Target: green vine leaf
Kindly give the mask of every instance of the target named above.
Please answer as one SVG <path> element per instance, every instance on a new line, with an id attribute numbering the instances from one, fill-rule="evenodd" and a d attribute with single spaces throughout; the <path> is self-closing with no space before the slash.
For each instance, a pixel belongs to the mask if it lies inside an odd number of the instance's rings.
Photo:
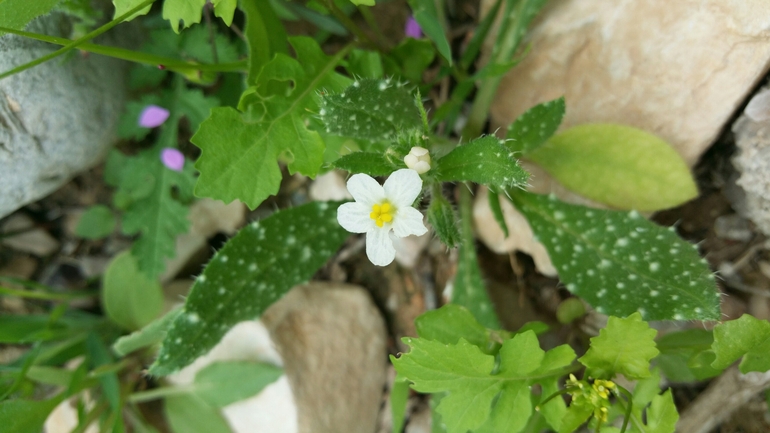
<path id="1" fill-rule="evenodd" d="M 659 354 L 654 339 L 657 333 L 655 329 L 650 328 L 648 323 L 643 321 L 640 313 L 635 313 L 627 318 L 618 318 L 610 315 L 607 326 L 600 330 L 599 336 L 590 339 L 590 348 L 584 356 L 577 360 L 588 368 L 587 374 L 591 377 L 599 379 L 611 379 L 618 374 L 622 374 L 629 379 L 642 379 L 650 376 L 650 360 Z"/>
<path id="2" fill-rule="evenodd" d="M 355 152 L 342 156 L 333 163 L 335 168 L 341 169 L 347 171 L 352 174 L 359 173 L 364 173 L 373 176 L 385 176 L 389 175 L 398 169 L 404 167 L 397 167 L 387 158 L 382 153 L 374 152 Z"/>
<path id="3" fill-rule="evenodd" d="M 511 152 L 504 146 L 504 142 L 493 136 L 486 136 L 457 147 L 436 162 L 436 181 L 468 181 L 501 188 L 514 187 L 520 187 L 526 184 L 529 175 L 518 163 Z"/>
<path id="4" fill-rule="evenodd" d="M 542 145 L 555 133 L 562 121 L 566 109 L 564 96 L 563 97 L 534 106 L 521 115 L 509 126 L 506 137 L 506 145 L 511 151 L 526 154 L 538 148 Z"/>
<path id="5" fill-rule="evenodd" d="M 175 33 L 179 33 L 180 21 L 182 22 L 182 29 L 192 26 L 193 24 L 200 23 L 202 15 L 202 9 L 207 0 L 164 0 L 162 15 L 164 19 L 169 20 L 171 26 Z"/>
<path id="6" fill-rule="evenodd" d="M 340 93 L 326 95 L 323 97 L 319 113 L 327 133 L 367 140 L 393 140 L 398 136 L 413 130 L 422 130 L 422 123 L 419 110 L 415 103 L 414 95 L 406 89 L 405 84 L 391 79 L 360 79 Z"/>
<path id="7" fill-rule="evenodd" d="M 312 202 L 301 206 L 277 212 L 264 220 L 252 223 L 244 228 L 215 255 L 195 282 L 186 301 L 181 314 L 175 319 L 164 340 L 157 359 L 150 369 L 151 374 L 165 376 L 189 364 L 212 348 L 231 327 L 241 321 L 257 318 L 273 303 L 294 286 L 308 280 L 341 246 L 348 234 L 338 223 L 336 218 L 338 203 Z"/>
<path id="8" fill-rule="evenodd" d="M 765 372 L 770 370 L 770 322 L 757 319 L 745 313 L 738 319 L 725 322 L 715 327 L 713 332 L 714 340 L 712 348 L 716 355 L 712 367 L 723 370 L 730 366 L 733 362 L 742 357 L 739 368 L 742 373 L 755 372 Z"/>
<path id="9" fill-rule="evenodd" d="M 192 200 L 192 190 L 195 180 L 195 171 L 188 163 L 180 173 L 164 166 L 160 159 L 161 146 L 157 146 L 134 157 L 126 158 L 124 167 L 120 171 L 119 187 L 116 193 L 116 200 L 126 200 L 122 224 L 123 233 L 127 235 L 140 235 L 132 247 L 132 253 L 137 260 L 139 269 L 150 278 L 154 278 L 161 274 L 165 268 L 165 259 L 175 256 L 175 242 L 176 236 L 187 232 L 189 226 L 187 205 L 183 203 Z"/>
<path id="10" fill-rule="evenodd" d="M 541 349 L 533 331 L 526 331 L 504 342 L 500 351 L 499 369 L 493 374 L 496 357 L 484 353 L 476 346 L 461 338 L 457 344 L 447 344 L 422 338 L 405 338 L 404 342 L 410 346 L 410 351 L 397 359 L 391 355 L 391 360 L 397 372 L 412 383 L 412 388 L 419 392 L 440 393 L 446 392 L 437 409 L 449 433 L 464 433 L 482 428 L 500 431 L 518 431 L 525 426 L 533 411 L 529 387 L 553 376 L 563 376 L 563 369 L 571 364 L 575 357 L 574 351 L 566 344 L 546 352 Z"/>
<path id="11" fill-rule="evenodd" d="M 566 187 L 586 197 L 619 209 L 635 209 L 641 211 L 652 211 L 674 207 L 697 196 L 697 188 L 687 165 L 671 146 L 660 138 L 641 130 L 627 126 L 610 124 L 590 124 L 575 127 L 556 135 L 541 147 L 528 153 L 527 157 L 539 165 Z"/>
<path id="12" fill-rule="evenodd" d="M 714 278 L 705 260 L 699 257 L 696 246 L 688 243 L 677 236 L 672 228 L 666 229 L 648 221 L 635 211 L 628 212 L 595 209 L 563 203 L 552 197 L 537 195 L 518 190 L 508 190 L 514 206 L 525 215 L 536 237 L 546 248 L 553 263 L 567 289 L 584 299 L 600 313 L 619 316 L 626 316 L 638 311 L 645 320 L 715 320 L 720 318 L 720 297 Z"/>
<path id="13" fill-rule="evenodd" d="M 297 60 L 279 53 L 261 69 L 256 85 L 245 92 L 239 108 L 248 112 L 243 113 L 228 107 L 215 108 L 190 140 L 203 151 L 195 166 L 201 173 L 195 189 L 196 195 L 214 198 L 228 203 L 238 198 L 254 210 L 267 196 L 277 193 L 281 178 L 277 159 L 284 156 L 287 160 L 290 173 L 298 172 L 311 177 L 317 174 L 323 161 L 324 144 L 319 134 L 307 128 L 305 121 L 307 110 L 316 111 L 317 103 L 313 97 L 318 89 L 341 89 L 348 80 L 334 72 L 334 68 L 345 55 L 347 50 L 342 50 L 333 57 L 326 56 L 312 38 L 298 37 L 289 39 L 298 55 Z"/>

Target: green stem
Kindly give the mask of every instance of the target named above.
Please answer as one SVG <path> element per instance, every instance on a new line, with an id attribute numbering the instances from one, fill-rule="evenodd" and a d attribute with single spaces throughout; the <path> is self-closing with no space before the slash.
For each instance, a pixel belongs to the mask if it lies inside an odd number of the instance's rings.
<path id="1" fill-rule="evenodd" d="M 16 296 L 23 298 L 56 301 L 67 301 L 75 299 L 94 297 L 98 296 L 98 292 L 68 293 L 60 293 L 43 290 L 28 284 L 22 281 L 21 283 L 32 288 L 34 290 L 23 290 L 15 289 L 3 286 L 0 286 L 0 295 Z M 5 281 L 13 283 L 20 283 L 19 280 L 6 277 L 0 277 L 0 281 Z"/>
<path id="2" fill-rule="evenodd" d="M 631 393 L 623 387 L 617 386 L 618 391 L 626 397 L 628 401 L 628 406 L 625 413 L 624 420 L 620 433 L 625 433 L 628 424 L 631 417 L 631 413 L 633 405 L 633 397 Z M 618 399 L 621 406 L 623 406 L 622 402 Z"/>
<path id="3" fill-rule="evenodd" d="M 146 0 L 135 7 L 108 23 L 69 43 L 60 49 L 49 54 L 0 74 L 0 80 L 38 65 L 66 53 L 88 41 L 108 31 L 125 20 L 146 7 L 152 4 L 155 0 Z"/>
<path id="4" fill-rule="evenodd" d="M 241 61 L 229 63 L 213 64 L 198 64 L 161 56 L 114 47 L 110 47 L 91 43 L 84 43 L 78 46 L 78 49 L 91 53 L 102 55 L 132 62 L 154 66 L 162 65 L 167 69 L 176 72 L 187 72 L 191 70 L 196 70 L 210 72 L 234 72 L 247 70 L 247 61 Z M 13 34 L 48 43 L 65 46 L 72 42 L 72 40 L 63 38 L 22 31 L 3 27 L 0 27 L 0 32 Z"/>

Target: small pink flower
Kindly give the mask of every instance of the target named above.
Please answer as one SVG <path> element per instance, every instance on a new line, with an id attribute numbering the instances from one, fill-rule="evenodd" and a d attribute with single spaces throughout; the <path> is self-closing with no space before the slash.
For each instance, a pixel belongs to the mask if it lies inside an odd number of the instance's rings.
<path id="1" fill-rule="evenodd" d="M 405 24 L 405 29 L 404 31 L 406 36 L 417 39 L 421 38 L 423 34 L 420 26 L 413 16 L 410 16 L 407 20 Z"/>
<path id="2" fill-rule="evenodd" d="M 169 118 L 169 111 L 161 107 L 154 105 L 148 105 L 141 113 L 139 117 L 139 126 L 147 128 L 154 128 L 163 124 Z"/>
<path id="3" fill-rule="evenodd" d="M 161 151 L 160 158 L 163 164 L 168 168 L 175 171 L 182 171 L 185 162 L 185 158 L 183 154 L 177 149 L 173 148 L 165 148 Z"/>

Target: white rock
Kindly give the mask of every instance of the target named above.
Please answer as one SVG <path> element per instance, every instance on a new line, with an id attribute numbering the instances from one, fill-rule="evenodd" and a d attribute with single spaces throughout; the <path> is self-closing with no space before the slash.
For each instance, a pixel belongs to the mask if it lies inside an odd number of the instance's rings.
<path id="1" fill-rule="evenodd" d="M 317 177 L 310 186 L 309 191 L 309 195 L 312 200 L 319 201 L 327 201 L 348 200 L 353 198 L 347 190 L 346 181 L 340 172 L 336 171 L 331 171 Z"/>
<path id="2" fill-rule="evenodd" d="M 532 28 L 530 40 L 523 42 L 532 46 L 521 63 L 504 78 L 491 110 L 493 129 L 506 126 L 527 109 L 536 104 L 566 95 L 567 111 L 562 128 L 590 122 L 615 122 L 637 127 L 668 140 L 691 167 L 716 138 L 755 85 L 766 73 L 770 64 L 770 16 L 766 0 L 621 0 L 610 2 L 602 0 L 563 0 L 551 2 Z M 487 10 L 495 0 L 483 0 Z"/>

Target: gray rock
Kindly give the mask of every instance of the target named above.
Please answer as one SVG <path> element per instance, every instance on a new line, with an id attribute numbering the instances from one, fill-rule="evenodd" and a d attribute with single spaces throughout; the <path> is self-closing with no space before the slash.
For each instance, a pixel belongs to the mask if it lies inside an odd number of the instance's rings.
<path id="1" fill-rule="evenodd" d="M 117 122 L 124 106 L 126 62 L 96 55 L 86 55 L 77 50 L 13 76 L 0 80 L 0 212 L 0 219 L 19 208 L 52 192 L 79 172 L 93 166 L 103 158 L 114 139 Z M 0 71 L 6 71 L 52 52 L 59 47 L 12 35 L 0 36 Z M 28 31 L 57 36 L 67 36 L 68 20 L 61 15 L 53 14 L 37 20 L 29 26 Z"/>

